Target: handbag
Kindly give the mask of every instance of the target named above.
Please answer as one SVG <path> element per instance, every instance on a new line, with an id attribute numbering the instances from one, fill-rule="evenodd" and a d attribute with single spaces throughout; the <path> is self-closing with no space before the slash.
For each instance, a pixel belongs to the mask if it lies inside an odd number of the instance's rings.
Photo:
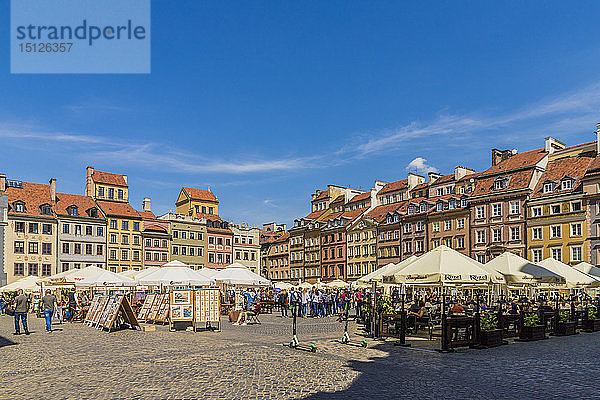
<path id="1" fill-rule="evenodd" d="M 8 316 L 14 316 L 15 314 L 15 312 L 13 308 L 8 307 L 4 309 L 6 310 L 5 311 Z"/>

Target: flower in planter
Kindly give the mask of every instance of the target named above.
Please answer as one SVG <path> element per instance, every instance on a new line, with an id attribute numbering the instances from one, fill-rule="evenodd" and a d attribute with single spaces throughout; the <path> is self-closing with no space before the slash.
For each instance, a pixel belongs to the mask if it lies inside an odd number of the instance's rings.
<path id="1" fill-rule="evenodd" d="M 524 326 L 531 327 L 533 327 L 539 325 L 539 318 L 537 314 L 533 312 L 529 312 L 531 313 L 526 313 L 524 317 Z"/>
<path id="2" fill-rule="evenodd" d="M 568 310 L 563 310 L 565 311 L 561 311 L 559 315 L 559 322 L 562 323 L 566 323 L 570 321 L 570 311 Z"/>
<path id="3" fill-rule="evenodd" d="M 488 331 L 493 330 L 497 328 L 497 318 L 495 314 L 489 313 L 485 315 L 484 315 L 481 321 L 481 329 L 485 331 Z"/>
<path id="4" fill-rule="evenodd" d="M 597 318 L 597 312 L 596 308 L 592 307 L 591 307 L 589 308 L 588 309 L 588 319 L 589 319 L 593 320 Z"/>

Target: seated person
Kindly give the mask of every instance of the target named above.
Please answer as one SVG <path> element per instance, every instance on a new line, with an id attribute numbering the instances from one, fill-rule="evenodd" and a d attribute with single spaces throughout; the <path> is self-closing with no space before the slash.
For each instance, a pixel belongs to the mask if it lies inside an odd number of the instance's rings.
<path id="1" fill-rule="evenodd" d="M 423 301 L 419 301 L 414 304 L 417 307 L 411 307 L 408 313 L 408 327 L 413 328 L 417 331 L 417 321 L 422 322 L 427 314 L 427 310 Z"/>
<path id="2" fill-rule="evenodd" d="M 463 306 L 458 302 L 457 302 L 451 307 L 450 312 L 453 314 L 464 314 L 465 312 L 465 310 Z"/>
<path id="3" fill-rule="evenodd" d="M 235 325 L 240 325 L 244 326 L 247 325 L 248 318 L 251 316 L 255 315 L 259 315 L 261 310 L 261 307 L 259 302 L 255 302 L 251 307 L 249 311 L 241 311 L 236 322 L 232 324 Z"/>

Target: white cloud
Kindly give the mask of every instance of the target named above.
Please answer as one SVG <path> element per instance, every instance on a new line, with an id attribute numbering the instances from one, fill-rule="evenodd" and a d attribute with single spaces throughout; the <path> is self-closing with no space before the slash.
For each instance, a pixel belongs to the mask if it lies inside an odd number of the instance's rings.
<path id="1" fill-rule="evenodd" d="M 268 207 L 277 207 L 273 200 L 269 199 L 265 199 L 264 201 L 263 199 L 263 204 Z"/>
<path id="2" fill-rule="evenodd" d="M 410 172 L 414 172 L 420 174 L 426 174 L 430 172 L 438 173 L 438 169 L 428 164 L 426 159 L 421 157 L 417 157 L 410 162 L 406 167 L 406 171 Z"/>

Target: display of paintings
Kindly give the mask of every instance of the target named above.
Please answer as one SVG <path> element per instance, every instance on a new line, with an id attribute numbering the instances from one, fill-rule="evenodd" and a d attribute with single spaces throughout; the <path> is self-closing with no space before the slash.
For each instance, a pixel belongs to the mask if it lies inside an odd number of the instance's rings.
<path id="1" fill-rule="evenodd" d="M 95 309 L 90 323 L 93 327 L 93 325 L 98 325 L 101 317 L 102 316 L 107 304 L 108 304 L 109 298 L 108 296 L 99 296 L 99 304 L 97 308 Z"/>
<path id="2" fill-rule="evenodd" d="M 113 305 L 115 301 L 114 297 L 108 297 L 108 300 L 102 312 L 99 320 L 98 323 L 100 326 L 104 326 L 105 323 L 113 307 Z"/>
<path id="3" fill-rule="evenodd" d="M 241 289 L 236 289 L 235 292 L 235 304 L 234 309 L 237 310 L 242 310 L 244 306 L 244 298 L 243 293 Z"/>
<path id="4" fill-rule="evenodd" d="M 193 293 L 189 290 L 173 290 L 173 297 L 172 304 L 179 304 L 190 305 L 192 304 L 191 297 L 191 293 Z"/>
<path id="5" fill-rule="evenodd" d="M 148 315 L 150 312 L 152 306 L 157 296 L 157 295 L 153 293 L 147 295 L 141 308 L 138 314 L 138 319 L 141 320 L 146 320 Z"/>
<path id="6" fill-rule="evenodd" d="M 148 320 L 155 321 L 157 318 L 158 313 L 162 302 L 165 295 L 161 294 L 158 294 L 155 299 L 153 303 L 146 319 Z"/>
<path id="7" fill-rule="evenodd" d="M 193 321 L 194 317 L 193 311 L 192 294 L 193 292 L 190 290 L 173 290 L 170 294 L 170 313 L 171 321 Z"/>
<path id="8" fill-rule="evenodd" d="M 84 323 L 89 324 L 91 321 L 95 311 L 99 305 L 100 296 L 95 296 L 97 297 L 94 297 L 89 307 L 84 320 Z"/>
<path id="9" fill-rule="evenodd" d="M 164 294 L 160 300 L 160 307 L 158 313 L 158 314 L 155 319 L 155 320 L 160 322 L 164 322 L 167 320 L 169 312 L 169 296 L 168 294 Z"/>
<path id="10" fill-rule="evenodd" d="M 220 316 L 220 292 L 218 288 L 211 288 L 209 289 L 204 289 L 196 290 L 195 295 L 195 303 L 196 307 L 195 322 L 219 322 Z"/>
<path id="11" fill-rule="evenodd" d="M 118 314 L 121 303 L 123 299 L 123 295 L 119 295 L 115 296 L 113 301 L 110 305 L 108 313 L 105 320 L 102 326 L 108 329 L 112 329 L 111 328 Z"/>

